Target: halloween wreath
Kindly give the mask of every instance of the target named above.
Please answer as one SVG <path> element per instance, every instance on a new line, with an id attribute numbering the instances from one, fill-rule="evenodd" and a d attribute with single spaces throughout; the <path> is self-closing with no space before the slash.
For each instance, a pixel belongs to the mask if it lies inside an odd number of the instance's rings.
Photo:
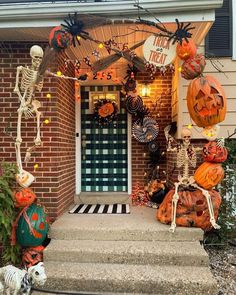
<path id="1" fill-rule="evenodd" d="M 99 99 L 96 103 L 95 101 L 94 113 L 94 117 L 98 124 L 102 126 L 108 125 L 116 119 L 118 111 L 118 107 L 116 103 L 116 102 L 106 99 Z"/>

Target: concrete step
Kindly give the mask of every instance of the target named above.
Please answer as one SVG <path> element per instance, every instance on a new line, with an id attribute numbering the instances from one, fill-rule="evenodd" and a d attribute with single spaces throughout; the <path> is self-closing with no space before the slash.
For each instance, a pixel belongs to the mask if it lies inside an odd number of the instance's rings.
<path id="1" fill-rule="evenodd" d="M 75 196 L 74 200 L 76 204 L 114 204 L 121 203 L 125 204 L 130 203 L 130 199 L 128 193 L 126 192 L 83 192 L 78 195 L 75 195 Z"/>
<path id="2" fill-rule="evenodd" d="M 217 295 L 216 284 L 210 271 L 207 267 L 181 266 L 166 266 L 144 265 L 101 264 L 97 263 L 76 263 L 54 262 L 45 262 L 48 279 L 44 288 L 50 290 L 71 290 L 79 292 L 84 291 L 90 292 L 125 293 L 151 294 L 180 295 L 206 295 L 204 294 Z"/>
<path id="3" fill-rule="evenodd" d="M 53 223 L 49 234 L 52 239 L 61 240 L 105 240 L 116 241 L 120 240 L 147 241 L 198 241 L 203 239 L 203 231 L 198 228 L 193 228 L 177 227 L 175 233 L 169 233 L 169 225 L 160 224 L 156 219 L 156 210 L 151 208 L 143 207 L 131 207 L 131 214 L 72 214 L 66 213 Z"/>
<path id="4" fill-rule="evenodd" d="M 199 242 L 175 242 L 155 241 L 107 241 L 75 240 L 52 240 L 48 247 L 44 250 L 44 261 L 48 262 L 52 261 L 90 263 L 105 263 L 138 264 L 154 264 L 163 265 L 208 266 L 209 262 L 208 255 L 201 246 Z"/>

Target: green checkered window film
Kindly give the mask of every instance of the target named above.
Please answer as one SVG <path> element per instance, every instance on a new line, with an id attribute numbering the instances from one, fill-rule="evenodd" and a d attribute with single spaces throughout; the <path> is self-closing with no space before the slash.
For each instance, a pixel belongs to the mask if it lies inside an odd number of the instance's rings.
<path id="1" fill-rule="evenodd" d="M 121 107 L 116 121 L 108 126 L 104 127 L 100 127 L 94 120 L 94 117 L 89 110 L 89 91 L 104 91 L 105 88 L 99 86 L 87 87 L 81 87 L 81 137 L 82 173 L 81 177 L 82 189 L 83 192 L 127 192 L 128 188 L 127 149 L 127 114 L 125 108 Z M 106 86 L 106 94 L 110 91 L 119 91 L 121 86 L 108 86 L 108 89 Z"/>

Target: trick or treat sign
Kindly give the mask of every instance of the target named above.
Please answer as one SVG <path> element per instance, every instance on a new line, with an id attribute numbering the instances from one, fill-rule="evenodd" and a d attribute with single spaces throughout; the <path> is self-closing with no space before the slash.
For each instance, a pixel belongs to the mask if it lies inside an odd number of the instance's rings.
<path id="1" fill-rule="evenodd" d="M 158 67 L 165 66 L 169 64 L 175 59 L 176 53 L 176 46 L 170 43 L 172 42 L 168 40 L 168 38 L 160 36 L 155 36 L 151 35 L 145 42 L 143 48 L 143 53 L 146 60 L 148 62 L 157 66 Z"/>

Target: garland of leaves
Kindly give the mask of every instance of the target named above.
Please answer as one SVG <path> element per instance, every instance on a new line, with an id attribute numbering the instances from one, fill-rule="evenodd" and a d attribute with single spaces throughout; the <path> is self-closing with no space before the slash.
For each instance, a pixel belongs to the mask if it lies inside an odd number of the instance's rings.
<path id="1" fill-rule="evenodd" d="M 116 119 L 118 111 L 118 107 L 116 102 L 105 98 L 103 99 L 99 99 L 99 100 L 95 102 L 94 113 L 94 118 L 97 123 L 102 127 L 108 125 L 114 121 Z"/>

